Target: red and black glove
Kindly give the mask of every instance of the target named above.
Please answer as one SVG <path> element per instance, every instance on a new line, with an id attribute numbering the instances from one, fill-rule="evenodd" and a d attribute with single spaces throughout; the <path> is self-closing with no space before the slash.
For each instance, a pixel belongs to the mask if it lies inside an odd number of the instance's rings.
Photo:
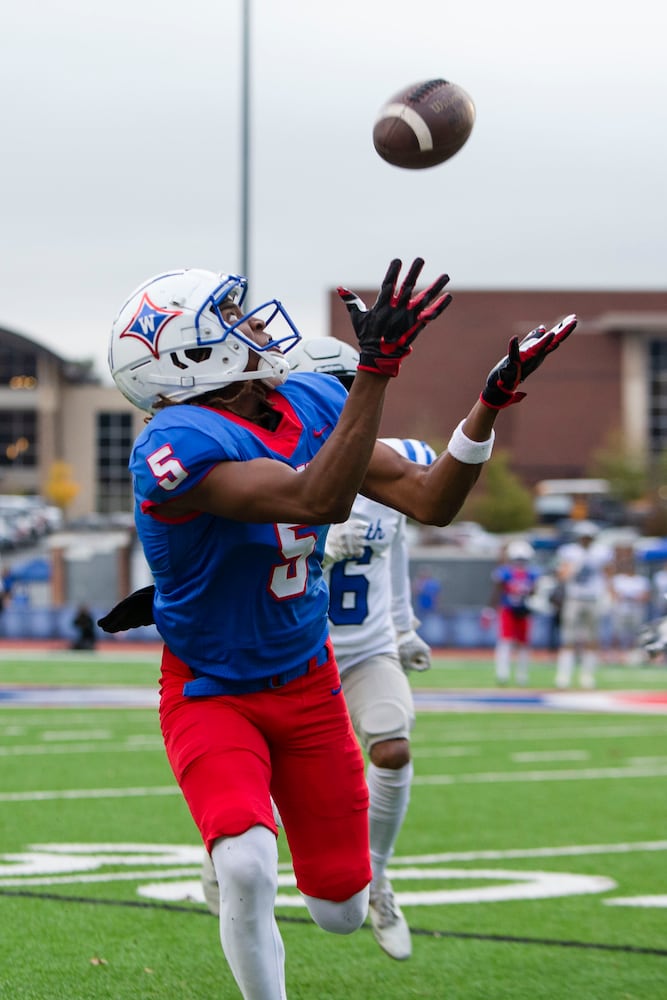
<path id="1" fill-rule="evenodd" d="M 440 275 L 433 283 L 420 293 L 413 295 L 415 285 L 424 264 L 423 258 L 416 258 L 413 263 L 399 291 L 395 290 L 402 263 L 398 258 L 392 261 L 387 271 L 376 301 L 370 310 L 356 294 L 339 286 L 337 292 L 347 307 L 360 347 L 359 369 L 391 377 L 397 376 L 402 360 L 412 351 L 411 344 L 429 322 L 439 316 L 450 303 L 452 296 L 448 294 L 441 294 L 449 279 L 449 275 Z"/>
<path id="2" fill-rule="evenodd" d="M 548 355 L 557 349 L 560 345 L 573 331 L 578 323 L 575 315 L 569 315 L 547 332 L 543 325 L 532 331 L 519 342 L 517 335 L 510 340 L 508 353 L 490 372 L 485 386 L 480 395 L 481 402 L 491 409 L 498 410 L 519 402 L 525 397 L 526 393 L 516 391 L 519 384 L 540 366 Z"/>

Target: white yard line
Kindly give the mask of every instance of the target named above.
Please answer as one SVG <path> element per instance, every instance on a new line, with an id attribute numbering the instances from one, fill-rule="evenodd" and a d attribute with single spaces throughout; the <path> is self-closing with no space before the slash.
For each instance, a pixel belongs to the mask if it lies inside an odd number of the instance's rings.
<path id="1" fill-rule="evenodd" d="M 562 770 L 548 770 L 474 773 L 455 775 L 430 775 L 414 776 L 413 785 L 442 785 L 498 783 L 523 783 L 549 781 L 567 781 L 650 778 L 667 776 L 667 765 L 660 767 L 637 767 L 589 768 Z"/>
<path id="2" fill-rule="evenodd" d="M 628 737 L 666 735 L 667 731 L 667 722 L 659 722 L 653 719 L 645 723 L 629 722 L 625 724 L 591 726 L 588 720 L 581 719 L 581 725 L 571 725 L 568 719 L 568 726 L 547 730 L 523 726 L 520 730 L 516 728 L 490 729 L 487 720 L 480 719 L 480 728 L 473 730 L 459 730 L 447 722 L 443 724 L 441 736 L 419 729 L 419 723 L 411 739 L 412 746 L 421 742 L 432 744 L 440 739 L 443 743 L 454 744 L 465 742 L 492 742 L 509 740 L 513 742 L 524 741 L 541 741 L 567 739 L 612 739 Z"/>

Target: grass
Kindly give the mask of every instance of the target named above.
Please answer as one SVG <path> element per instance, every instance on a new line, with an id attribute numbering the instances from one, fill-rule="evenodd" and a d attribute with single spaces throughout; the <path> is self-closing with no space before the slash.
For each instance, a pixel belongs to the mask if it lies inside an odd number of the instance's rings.
<path id="1" fill-rule="evenodd" d="M 419 713 L 413 739 L 415 776 L 410 807 L 391 868 L 394 885 L 413 930 L 414 954 L 409 962 L 395 963 L 380 951 L 367 927 L 351 937 L 337 938 L 319 930 L 295 902 L 286 843 L 280 836 L 281 882 L 278 917 L 287 952 L 287 983 L 290 1000 L 354 1000 L 420 998 L 455 1000 L 661 1000 L 667 995 L 667 944 L 664 899 L 667 894 L 667 715 L 596 714 L 588 712 L 431 712 Z M 20 1000 L 124 1000 L 237 998 L 238 993 L 220 951 L 216 923 L 198 898 L 199 838 L 166 762 L 154 708 L 45 708 L 0 702 L 0 996 Z M 0 684 L 157 686 L 157 655 L 123 652 L 117 660 L 105 654 L 15 653 L 5 650 L 0 661 Z M 416 688 L 453 690 L 494 688 L 490 656 L 438 657 L 431 672 L 411 677 Z M 611 665 L 600 668 L 600 688 L 665 689 L 665 667 L 633 668 Z M 540 660 L 531 671 L 532 686 L 549 689 L 554 664 Z M 630 902 L 648 896 L 653 906 Z"/>

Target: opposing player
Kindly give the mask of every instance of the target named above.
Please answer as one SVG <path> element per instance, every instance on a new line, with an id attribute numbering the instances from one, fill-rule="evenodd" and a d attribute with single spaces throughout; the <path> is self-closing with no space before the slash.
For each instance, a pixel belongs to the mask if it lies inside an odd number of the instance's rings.
<path id="1" fill-rule="evenodd" d="M 156 584 L 152 611 L 164 644 L 159 715 L 169 761 L 214 864 L 220 889 L 220 936 L 224 953 L 244 998 L 279 1000 L 285 996 L 284 949 L 273 911 L 277 888 L 276 826 L 271 806 L 272 795 L 280 811 L 298 885 L 314 921 L 337 934 L 356 930 L 366 917 L 370 877 L 367 795 L 362 756 L 352 729 L 328 635 L 328 592 L 321 566 L 328 524 L 346 520 L 359 490 L 421 521 L 446 524 L 457 512 L 493 448 L 493 426 L 499 410 L 523 397 L 517 386 L 573 331 L 574 316 L 552 331 L 535 330 L 520 342 L 512 337 L 508 354 L 490 372 L 481 396 L 453 434 L 447 451 L 427 468 L 408 461 L 376 439 L 386 390 L 419 333 L 449 305 L 444 274 L 419 293 L 414 290 L 424 262 L 417 258 L 399 286 L 400 261 L 392 260 L 371 310 L 353 293 L 340 288 L 360 345 L 359 369 L 348 396 L 336 380 L 288 374 L 287 352 L 300 338 L 293 322 L 277 299 L 250 311 L 245 310 L 246 280 L 240 276 L 180 268 L 145 281 L 126 301 L 113 324 L 109 355 L 112 376 L 126 397 L 153 416 L 136 441 L 130 461 L 134 484 L 136 527 Z M 112 618 L 117 628 L 132 619 L 131 601 Z"/>
<path id="2" fill-rule="evenodd" d="M 555 684 L 559 688 L 570 688 L 574 677 L 575 667 L 579 666 L 579 683 L 582 688 L 591 689 L 595 687 L 600 646 L 602 618 L 609 600 L 609 580 L 612 569 L 613 554 L 609 547 L 596 543 L 597 527 L 592 521 L 582 520 L 574 528 L 574 540 L 559 547 L 556 559 L 556 574 L 563 587 L 563 599 L 561 623 L 561 643 L 557 658 Z"/>
<path id="3" fill-rule="evenodd" d="M 375 938 L 388 955 L 396 959 L 407 959 L 412 951 L 410 931 L 386 873 L 408 807 L 413 773 L 409 737 L 415 721 L 414 703 L 405 670 L 428 670 L 431 650 L 415 631 L 417 624 L 412 606 L 405 515 L 361 495 L 355 499 L 349 521 L 331 527 L 327 537 L 324 564 L 330 591 L 329 626 L 344 693 L 355 731 L 369 759 L 368 769 L 370 848 L 372 873 L 369 913 Z M 352 385 L 359 359 L 356 350 L 333 337 L 302 340 L 290 354 L 291 370 L 334 374 L 343 384 Z M 421 441 L 384 438 L 384 442 L 406 458 L 429 466 L 437 456 L 431 447 Z"/>

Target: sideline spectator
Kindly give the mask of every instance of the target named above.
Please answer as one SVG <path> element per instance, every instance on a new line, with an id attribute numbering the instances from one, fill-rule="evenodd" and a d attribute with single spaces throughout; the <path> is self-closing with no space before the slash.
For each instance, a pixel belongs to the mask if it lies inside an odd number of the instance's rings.
<path id="1" fill-rule="evenodd" d="M 86 605 L 80 605 L 72 623 L 77 630 L 77 636 L 73 641 L 70 648 L 74 650 L 90 650 L 96 648 L 96 638 L 95 623 L 92 614 Z"/>

